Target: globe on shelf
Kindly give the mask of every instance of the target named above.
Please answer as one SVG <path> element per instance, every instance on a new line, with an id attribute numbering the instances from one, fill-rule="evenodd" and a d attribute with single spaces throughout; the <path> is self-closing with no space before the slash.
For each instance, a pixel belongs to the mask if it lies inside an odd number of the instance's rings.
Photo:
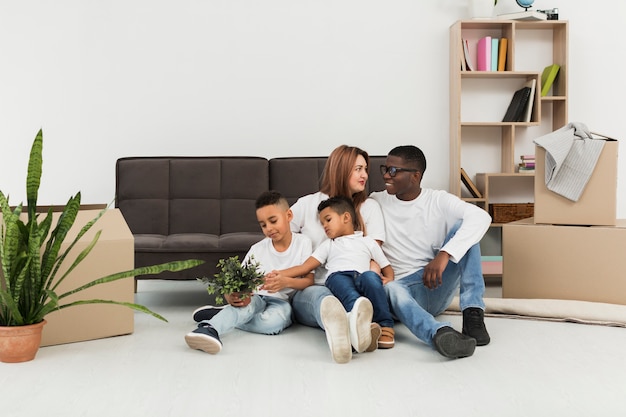
<path id="1" fill-rule="evenodd" d="M 534 2 L 534 0 L 516 0 L 516 2 L 518 5 L 526 10 L 528 10 L 529 6 L 530 8 Z"/>

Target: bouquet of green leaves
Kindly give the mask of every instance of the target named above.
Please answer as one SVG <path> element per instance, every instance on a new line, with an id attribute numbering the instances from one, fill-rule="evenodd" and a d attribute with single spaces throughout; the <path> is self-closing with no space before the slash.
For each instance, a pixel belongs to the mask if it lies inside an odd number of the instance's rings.
<path id="1" fill-rule="evenodd" d="M 203 277 L 198 279 L 206 285 L 208 294 L 217 294 L 215 298 L 217 303 L 224 304 L 223 294 L 239 293 L 244 298 L 257 289 L 263 282 L 264 273 L 260 271 L 260 265 L 251 255 L 245 264 L 239 261 L 238 256 L 234 256 L 229 258 L 219 260 L 217 266 L 220 270 L 212 277 Z"/>

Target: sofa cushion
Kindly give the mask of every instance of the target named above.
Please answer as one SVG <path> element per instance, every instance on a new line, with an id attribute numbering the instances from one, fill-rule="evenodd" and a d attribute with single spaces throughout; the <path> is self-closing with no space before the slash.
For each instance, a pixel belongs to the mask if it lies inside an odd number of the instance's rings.
<path id="1" fill-rule="evenodd" d="M 139 252 L 222 252 L 228 252 L 245 250 L 265 237 L 260 233 L 237 232 L 239 233 L 231 233 L 218 236 L 213 234 L 193 233 L 176 234 L 170 235 L 142 234 L 134 235 L 135 241 L 135 250 Z"/>
<path id="2" fill-rule="evenodd" d="M 218 235 L 242 232 L 259 233 L 259 227 L 254 214 L 255 210 L 254 206 L 256 198 L 269 187 L 268 159 L 259 157 L 130 157 L 118 159 L 116 167 L 116 206 L 120 208 L 133 234 L 155 234 L 168 235 L 182 233 L 200 233 Z"/>
<path id="3" fill-rule="evenodd" d="M 321 176 L 327 159 L 326 157 L 299 157 L 295 158 L 274 158 L 269 161 L 269 188 L 278 191 L 288 200 L 289 204 L 293 204 L 298 198 L 304 195 L 316 192 L 319 190 Z"/>
<path id="4" fill-rule="evenodd" d="M 252 245 L 258 242 L 264 238 L 264 235 L 260 232 L 255 233 L 243 232 L 237 233 L 230 233 L 224 234 L 219 237 L 219 246 L 218 244 L 220 250 L 229 251 L 239 250 L 242 248 L 246 248 L 246 252 Z"/>
<path id="5" fill-rule="evenodd" d="M 269 184 L 271 189 L 281 192 L 286 198 L 291 205 L 301 196 L 317 192 L 319 190 L 321 177 L 328 157 L 285 157 L 283 158 L 274 158 L 269 160 Z M 369 177 L 366 190 L 368 194 L 373 191 L 381 191 L 385 189 L 384 182 L 379 167 L 385 163 L 386 156 L 370 156 L 370 163 L 368 169 L 369 173 Z"/>
<path id="6" fill-rule="evenodd" d="M 380 171 L 380 166 L 385 164 L 386 160 L 386 156 L 370 156 L 370 162 L 368 172 L 369 176 L 367 184 L 367 188 L 368 194 L 375 191 L 385 191 L 385 186 L 383 177 Z"/>

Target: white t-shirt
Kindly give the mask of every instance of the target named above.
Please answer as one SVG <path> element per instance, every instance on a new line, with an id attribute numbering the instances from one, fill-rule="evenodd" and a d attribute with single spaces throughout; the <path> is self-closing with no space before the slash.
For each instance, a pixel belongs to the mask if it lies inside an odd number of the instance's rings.
<path id="1" fill-rule="evenodd" d="M 254 260 L 260 264 L 260 269 L 264 274 L 276 270 L 286 269 L 301 264 L 312 255 L 312 244 L 308 237 L 301 234 L 292 233 L 292 240 L 290 245 L 287 250 L 280 252 L 275 249 L 271 239 L 266 237 L 252 246 L 246 255 L 243 262 L 246 263 L 252 254 L 254 256 Z M 272 294 L 265 290 L 261 290 L 254 292 L 257 294 L 280 298 L 285 300 L 289 299 L 295 290 L 291 288 L 285 288 Z"/>
<path id="2" fill-rule="evenodd" d="M 320 222 L 317 207 L 323 201 L 329 198 L 328 195 L 318 191 L 318 192 L 304 196 L 298 199 L 291 207 L 293 214 L 293 218 L 291 222 L 291 230 L 296 233 L 301 233 L 307 236 L 311 239 L 314 251 L 324 241 L 328 239 Z M 383 241 L 385 240 L 385 229 L 383 217 L 381 209 L 377 202 L 370 198 L 368 198 L 361 204 L 360 213 L 366 228 L 366 234 L 373 239 Z M 315 270 L 315 283 L 323 285 L 325 281 L 326 272 L 325 268 L 321 267 Z"/>
<path id="3" fill-rule="evenodd" d="M 420 195 L 412 201 L 403 201 L 385 191 L 371 193 L 371 197 L 379 203 L 383 213 L 386 233 L 386 239 L 383 245 L 383 251 L 393 267 L 396 278 L 400 279 L 424 267 L 442 250 L 450 254 L 452 262 L 458 262 L 465 254 L 469 248 L 480 241 L 491 223 L 491 218 L 486 211 L 445 191 L 422 188 Z M 447 232 L 461 219 L 462 225 L 451 240 L 442 248 Z"/>
<path id="4" fill-rule="evenodd" d="M 333 239 L 327 239 L 313 252 L 312 256 L 325 266 L 327 270 L 327 274 L 324 280 L 332 273 L 340 271 L 356 271 L 360 273 L 370 270 L 370 260 L 375 260 L 382 269 L 390 264 L 378 243 L 373 239 L 368 236 L 363 236 L 362 232 L 356 230 L 355 234 L 343 236 Z"/>

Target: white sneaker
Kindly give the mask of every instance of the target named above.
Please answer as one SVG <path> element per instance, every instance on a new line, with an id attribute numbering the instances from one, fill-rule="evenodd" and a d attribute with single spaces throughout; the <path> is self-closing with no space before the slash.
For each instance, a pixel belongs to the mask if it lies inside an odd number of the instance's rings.
<path id="1" fill-rule="evenodd" d="M 350 340 L 350 335 L 348 319 L 344 308 L 340 301 L 335 296 L 327 296 L 321 301 L 320 313 L 326 336 L 333 360 L 337 363 L 346 363 L 350 361 L 352 357 L 352 350 Z"/>
<path id="2" fill-rule="evenodd" d="M 373 315 L 373 307 L 369 299 L 363 297 L 359 297 L 354 304 L 352 311 L 348 313 L 350 336 L 351 345 L 357 353 L 361 353 L 367 350 L 371 343 L 371 337 L 372 333 L 371 326 Z"/>

